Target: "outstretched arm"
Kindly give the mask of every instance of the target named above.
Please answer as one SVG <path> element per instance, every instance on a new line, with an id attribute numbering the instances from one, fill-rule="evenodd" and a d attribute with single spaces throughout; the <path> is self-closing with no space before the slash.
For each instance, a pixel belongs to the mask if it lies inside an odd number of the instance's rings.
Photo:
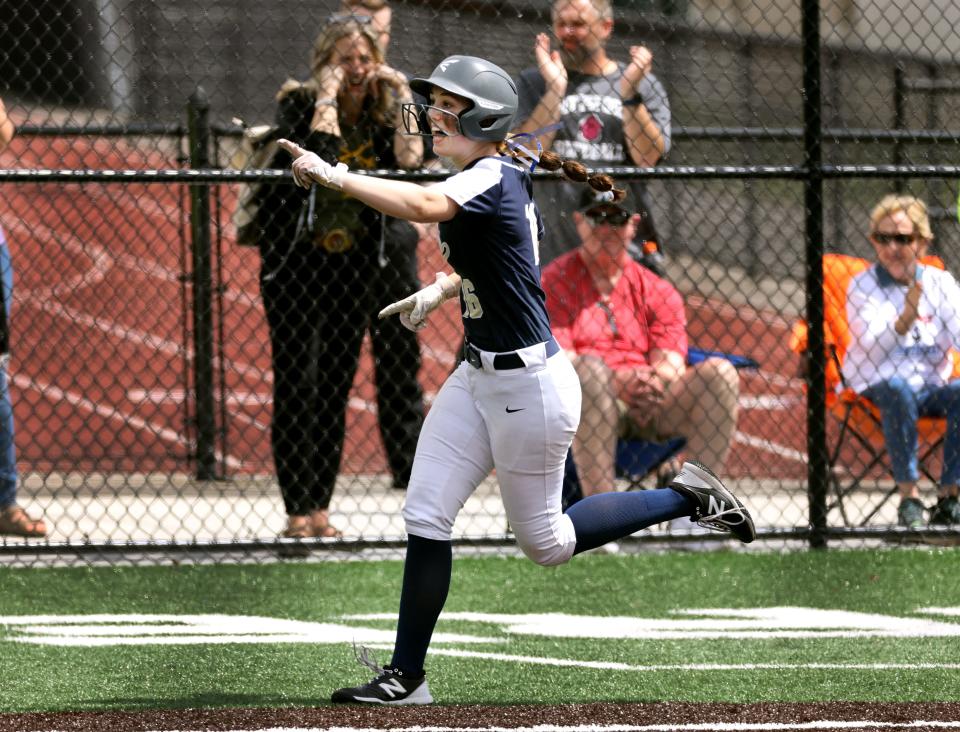
<path id="1" fill-rule="evenodd" d="M 460 207 L 443 193 L 412 183 L 350 173 L 344 164 L 331 165 L 315 154 L 288 140 L 282 139 L 277 143 L 294 158 L 292 169 L 294 180 L 298 185 L 307 188 L 316 183 L 338 190 L 389 216 L 422 223 L 429 223 L 450 220 L 457 212 Z"/>

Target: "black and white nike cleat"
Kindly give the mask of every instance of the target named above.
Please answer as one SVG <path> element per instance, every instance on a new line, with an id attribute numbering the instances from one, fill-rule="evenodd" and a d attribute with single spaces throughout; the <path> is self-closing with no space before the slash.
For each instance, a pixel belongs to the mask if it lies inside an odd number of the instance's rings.
<path id="1" fill-rule="evenodd" d="M 354 651 L 358 661 L 379 675 L 367 683 L 354 687 L 339 689 L 332 694 L 331 701 L 335 703 L 393 705 L 425 705 L 433 702 L 427 683 L 425 674 L 415 678 L 405 674 L 400 670 L 386 667 L 381 668 L 375 664 L 368 649 L 364 647 L 357 649 L 355 644 Z"/>
<path id="2" fill-rule="evenodd" d="M 694 501 L 697 507 L 691 516 L 691 520 L 706 528 L 718 531 L 731 533 L 744 543 L 751 543 L 756 537 L 754 523 L 745 506 L 725 487 L 721 481 L 709 468 L 695 461 L 689 461 L 684 463 L 680 472 L 668 486 Z"/>

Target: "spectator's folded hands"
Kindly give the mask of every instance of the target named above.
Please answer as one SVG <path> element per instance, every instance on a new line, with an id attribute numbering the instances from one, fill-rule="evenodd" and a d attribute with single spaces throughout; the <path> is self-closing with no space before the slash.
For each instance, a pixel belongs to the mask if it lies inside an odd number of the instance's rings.
<path id="1" fill-rule="evenodd" d="M 653 410 L 659 407 L 663 399 L 665 391 L 665 384 L 650 366 L 643 366 L 630 369 L 623 369 L 615 372 L 615 382 L 617 398 L 624 402 L 631 410 L 646 413 L 645 422 L 652 414 Z"/>

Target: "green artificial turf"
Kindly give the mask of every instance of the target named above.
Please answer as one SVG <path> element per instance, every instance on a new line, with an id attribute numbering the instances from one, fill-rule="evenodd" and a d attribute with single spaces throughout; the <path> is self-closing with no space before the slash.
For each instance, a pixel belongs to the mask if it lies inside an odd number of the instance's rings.
<path id="1" fill-rule="evenodd" d="M 960 662 L 960 615 L 934 619 L 958 625 L 958 634 L 929 637 L 800 637 L 631 639 L 615 637 L 563 637 L 507 632 L 501 623 L 441 618 L 437 631 L 489 637 L 491 644 L 437 644 L 427 663 L 432 693 L 442 703 L 488 703 L 688 700 L 737 702 L 842 700 L 931 701 L 960 700 L 955 663 Z M 957 549 L 901 549 L 778 553 L 676 553 L 578 557 L 568 565 L 547 569 L 516 558 L 457 558 L 446 613 L 542 614 L 561 613 L 582 616 L 627 616 L 657 621 L 677 617 L 676 610 L 773 608 L 787 605 L 918 619 L 918 608 L 960 608 Z M 356 664 L 350 643 L 278 643 L 72 647 L 16 642 L 23 629 L 0 623 L 0 712 L 176 707 L 317 705 L 325 703 L 333 687 L 365 681 L 370 672 Z M 117 614 L 236 615 L 289 619 L 393 630 L 403 565 L 392 562 L 0 570 L 0 616 Z M 439 654 L 441 649 L 574 661 L 568 666 Z M 589 668 L 588 663 L 625 664 L 630 669 Z M 344 619 L 348 614 L 385 614 L 383 619 Z M 734 664 L 737 670 L 700 669 L 696 665 Z M 828 664 L 864 664 L 863 668 L 817 668 Z M 389 661 L 389 650 L 376 649 L 380 662 Z M 768 664 L 777 668 L 743 668 L 741 664 Z M 584 617 L 578 624 L 589 629 L 594 622 Z M 870 664 L 895 664 L 898 668 L 873 668 Z"/>

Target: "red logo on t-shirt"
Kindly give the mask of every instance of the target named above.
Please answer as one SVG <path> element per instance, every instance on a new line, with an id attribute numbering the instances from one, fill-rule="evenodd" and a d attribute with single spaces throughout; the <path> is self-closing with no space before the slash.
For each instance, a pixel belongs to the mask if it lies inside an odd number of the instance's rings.
<path id="1" fill-rule="evenodd" d="M 603 124 L 596 115 L 591 114 L 581 120 L 579 126 L 581 136 L 586 140 L 592 142 L 599 138 L 603 128 Z"/>

